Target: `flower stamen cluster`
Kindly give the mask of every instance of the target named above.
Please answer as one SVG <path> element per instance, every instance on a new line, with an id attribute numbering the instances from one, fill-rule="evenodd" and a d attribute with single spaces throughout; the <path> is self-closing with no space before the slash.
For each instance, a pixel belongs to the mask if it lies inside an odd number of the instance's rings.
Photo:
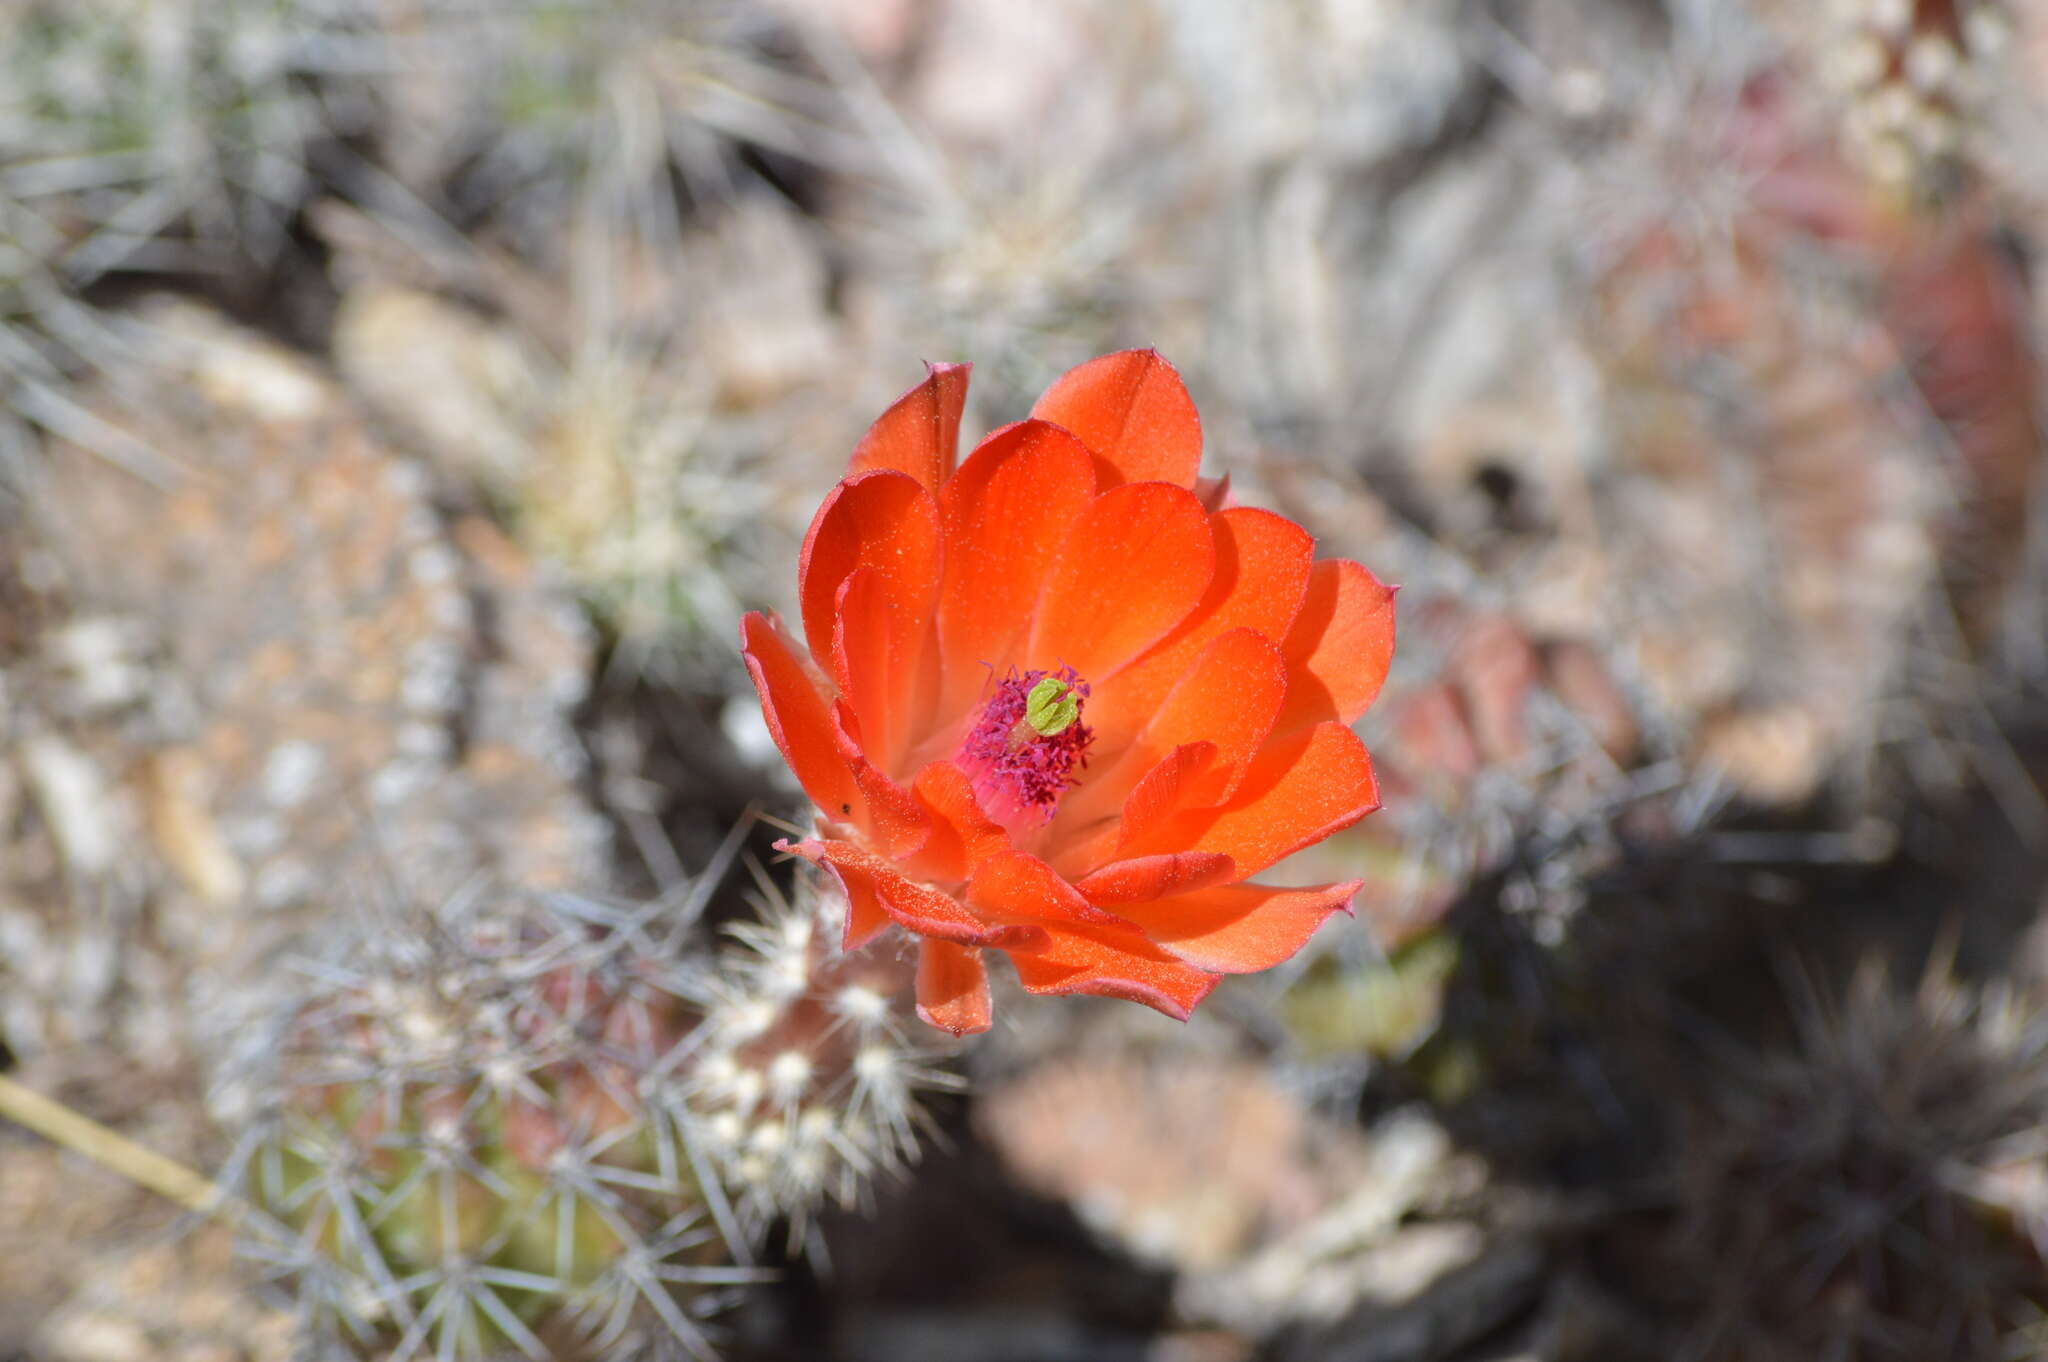
<path id="1" fill-rule="evenodd" d="M 1091 688 L 1069 666 L 1054 674 L 1036 669 L 1019 674 L 1014 670 L 997 685 L 978 722 L 964 740 L 955 761 L 967 775 L 983 811 L 995 822 L 1016 832 L 1051 822 L 1062 794 L 1079 782 L 1094 732 L 1079 720 Z"/>

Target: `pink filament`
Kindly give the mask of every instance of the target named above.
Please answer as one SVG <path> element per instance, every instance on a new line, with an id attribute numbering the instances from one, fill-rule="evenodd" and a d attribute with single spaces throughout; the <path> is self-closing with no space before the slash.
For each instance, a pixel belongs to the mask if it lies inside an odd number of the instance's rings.
<path id="1" fill-rule="evenodd" d="M 967 735 L 955 760 L 968 775 L 984 811 L 997 822 L 1016 827 L 1049 822 L 1064 791 L 1078 783 L 1078 772 L 1085 768 L 1093 731 L 1078 719 L 1060 732 L 1050 736 L 1038 734 L 1025 721 L 1029 692 L 1049 674 L 1071 686 L 1083 714 L 1090 687 L 1068 666 L 1056 672 L 1035 669 L 1019 674 L 1014 670 L 998 684 L 974 729 Z"/>

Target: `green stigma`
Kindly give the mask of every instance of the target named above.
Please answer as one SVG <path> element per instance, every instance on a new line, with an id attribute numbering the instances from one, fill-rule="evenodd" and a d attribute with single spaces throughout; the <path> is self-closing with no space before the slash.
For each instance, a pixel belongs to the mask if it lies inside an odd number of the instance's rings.
<path id="1" fill-rule="evenodd" d="M 1080 711 L 1080 703 L 1071 684 L 1054 677 L 1043 677 L 1026 696 L 1025 721 L 1033 731 L 1044 737 L 1057 736 L 1077 721 Z"/>

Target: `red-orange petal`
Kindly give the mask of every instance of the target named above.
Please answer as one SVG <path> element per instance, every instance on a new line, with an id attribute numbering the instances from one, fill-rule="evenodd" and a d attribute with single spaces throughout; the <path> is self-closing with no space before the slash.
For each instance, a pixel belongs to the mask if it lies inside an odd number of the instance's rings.
<path id="1" fill-rule="evenodd" d="M 839 750 L 829 703 L 774 619 L 756 612 L 745 615 L 741 625 L 742 655 L 760 697 L 767 726 L 781 754 L 812 801 L 831 818 L 861 821 L 866 815 L 866 801 Z"/>
<path id="2" fill-rule="evenodd" d="M 872 875 L 861 873 L 843 874 L 837 864 L 829 858 L 821 858 L 824 866 L 839 884 L 846 900 L 847 910 L 841 942 L 841 951 L 851 952 L 867 944 L 891 924 L 892 920 L 883 907 Z"/>
<path id="3" fill-rule="evenodd" d="M 1270 742 L 1249 767 L 1236 796 L 1217 810 L 1184 810 L 1146 828 L 1120 850 L 1126 856 L 1173 850 L 1213 851 L 1230 856 L 1247 876 L 1367 815 L 1380 804 L 1371 761 L 1361 740 L 1344 725 L 1330 720 Z"/>
<path id="4" fill-rule="evenodd" d="M 1362 884 L 1361 880 L 1299 889 L 1249 884 L 1218 885 L 1124 907 L 1121 911 L 1163 949 L 1197 968 L 1223 973 L 1248 973 L 1268 968 L 1294 955 L 1331 914 L 1347 907 Z"/>
<path id="5" fill-rule="evenodd" d="M 840 729 L 841 752 L 865 800 L 865 816 L 852 819 L 887 858 L 902 859 L 918 854 L 929 842 L 936 829 L 936 820 L 912 791 L 900 785 L 873 764 L 847 736 L 843 723 Z M 835 706 L 836 716 L 844 720 L 846 707 L 841 703 Z"/>
<path id="6" fill-rule="evenodd" d="M 1189 844 L 1175 844 L 1161 833 L 1192 800 L 1194 791 L 1206 785 L 1216 757 L 1215 744 L 1201 740 L 1176 747 L 1142 776 L 1125 799 L 1120 818 L 1102 825 L 1105 831 L 1078 839 L 1061 849 L 1059 868 L 1067 874 L 1089 873 L 1111 859 L 1125 859 L 1191 849 Z"/>
<path id="7" fill-rule="evenodd" d="M 832 674 L 844 702 L 858 719 L 849 729 L 859 743 L 886 767 L 897 753 L 898 732 L 907 718 L 898 700 L 899 670 L 907 660 L 898 653 L 900 641 L 889 617 L 892 605 L 886 585 L 872 567 L 855 568 L 840 584 L 834 609 L 830 654 Z"/>
<path id="8" fill-rule="evenodd" d="M 891 862 L 851 842 L 827 839 L 807 839 L 798 843 L 778 842 L 777 847 L 819 862 L 829 862 L 844 884 L 861 880 L 890 918 L 919 935 L 953 941 L 962 945 L 1032 948 L 1044 941 L 1044 929 L 1024 923 L 991 923 L 977 916 L 950 895 L 905 877 Z"/>
<path id="9" fill-rule="evenodd" d="M 1034 406 L 1032 416 L 1068 428 L 1098 456 L 1098 473 L 1103 487 L 1125 482 L 1162 481 L 1193 488 L 1203 446 L 1198 412 L 1176 369 L 1152 349 L 1125 351 L 1097 357 L 1065 373 L 1049 387 Z"/>
<path id="10" fill-rule="evenodd" d="M 856 446 L 847 467 L 847 476 L 882 469 L 892 469 L 913 477 L 934 495 L 954 468 L 960 422 L 968 386 L 971 363 L 927 363 L 927 379 L 909 389 L 878 418 Z"/>
<path id="11" fill-rule="evenodd" d="M 1236 629 L 1216 637 L 1200 654 L 1121 753 L 1112 752 L 1106 767 L 1066 797 L 1059 813 L 1078 827 L 1117 807 L 1145 774 L 1177 747 L 1204 740 L 1217 749 L 1209 766 L 1212 787 L 1205 792 L 1184 791 L 1182 803 L 1216 804 L 1230 795 L 1242 770 L 1263 744 L 1288 695 L 1288 672 L 1277 643 L 1251 629 Z"/>
<path id="12" fill-rule="evenodd" d="M 1236 879 L 1235 863 L 1228 856 L 1206 852 L 1173 852 L 1111 862 L 1075 882 L 1075 887 L 1092 903 L 1105 908 L 1141 903 Z M 1138 922 L 1134 915 L 1120 911 L 1119 915 Z"/>
<path id="13" fill-rule="evenodd" d="M 799 567 L 800 598 L 812 653 L 837 681 L 860 721 L 855 728 L 870 759 L 889 772 L 900 769 L 903 753 L 929 715 L 937 678 L 937 656 L 930 646 L 941 556 L 936 501 L 907 475 L 885 469 L 845 480 L 827 497 L 808 534 Z"/>
<path id="14" fill-rule="evenodd" d="M 1170 634 L 1116 674 L 1098 683 L 1088 717 L 1096 732 L 1097 751 L 1113 755 L 1142 727 L 1205 647 L 1222 634 L 1241 627 L 1254 630 L 1277 642 L 1289 636 L 1310 582 L 1314 547 L 1312 538 L 1296 524 L 1267 510 L 1239 507 L 1217 513 L 1210 519 L 1215 538 L 1216 566 L 1209 588 L 1195 610 Z"/>
<path id="15" fill-rule="evenodd" d="M 1250 629 L 1236 629 L 1215 638 L 1190 666 L 1139 735 L 1141 751 L 1162 754 L 1187 742 L 1206 741 L 1216 744 L 1215 765 L 1233 768 L 1246 764 L 1260 748 L 1288 693 L 1288 674 L 1278 646 L 1266 636 Z"/>
<path id="16" fill-rule="evenodd" d="M 990 856 L 977 867 L 966 888 L 967 899 L 981 917 L 992 922 L 1044 927 L 1052 936 L 1078 925 L 1129 931 L 1123 919 L 1096 906 L 1042 860 L 1026 853 L 1012 850 Z"/>
<path id="17" fill-rule="evenodd" d="M 1396 636 L 1395 588 L 1383 585 L 1364 566 L 1349 560 L 1328 560 L 1315 564 L 1304 602 L 1282 647 L 1290 666 L 1290 700 L 1274 730 L 1281 734 L 1327 719 L 1347 725 L 1358 718 L 1378 694 L 1389 670 Z"/>
<path id="18" fill-rule="evenodd" d="M 1107 676 L 1168 633 L 1201 601 L 1213 573 L 1214 550 L 1208 517 L 1190 491 L 1162 483 L 1146 482 L 1116 487 L 1096 497 L 1072 525 L 1047 574 L 1038 600 L 1024 664 L 1049 670 L 1071 665 L 1085 680 Z"/>
<path id="19" fill-rule="evenodd" d="M 945 577 L 938 609 L 938 628 L 944 668 L 938 714 L 951 717 L 970 707 L 992 674 L 1001 678 L 1024 640 L 1047 571 L 1070 530 L 1096 494 L 1092 455 L 1070 433 L 1042 421 L 1024 421 L 990 434 L 939 492 Z"/>
<path id="20" fill-rule="evenodd" d="M 931 822 L 930 836 L 914 857 L 907 860 L 905 868 L 922 879 L 945 882 L 964 881 L 986 858 L 1011 847 L 1007 833 L 986 816 L 975 797 L 968 776 L 950 761 L 932 762 L 919 772 L 912 790 Z"/>
<path id="21" fill-rule="evenodd" d="M 1031 993 L 1059 995 L 1082 993 L 1139 1002 L 1183 1022 L 1220 980 L 1220 976 L 1193 966 L 1152 945 L 1134 928 L 1081 927 L 1053 933 L 1044 947 L 1034 951 L 1012 951 L 1009 956 L 1023 985 Z"/>
<path id="22" fill-rule="evenodd" d="M 840 597 L 840 586 L 859 567 L 872 567 L 894 599 L 912 602 L 931 593 L 938 579 L 938 504 L 917 480 L 893 469 L 879 469 L 840 481 L 817 510 L 797 561 L 797 594 L 803 603 L 803 630 L 818 668 L 831 671 L 831 620 Z"/>
<path id="23" fill-rule="evenodd" d="M 958 1036 L 988 1031 L 993 1011 L 987 974 L 980 949 L 929 938 L 920 943 L 916 983 L 917 1012 L 922 1021 Z"/>

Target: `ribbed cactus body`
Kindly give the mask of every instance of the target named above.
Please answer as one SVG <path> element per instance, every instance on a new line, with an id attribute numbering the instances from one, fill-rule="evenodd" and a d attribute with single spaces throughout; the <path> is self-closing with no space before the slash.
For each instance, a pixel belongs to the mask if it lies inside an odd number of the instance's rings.
<path id="1" fill-rule="evenodd" d="M 315 984 L 282 1025 L 260 1088 L 270 1097 L 233 1166 L 231 1182 L 254 1208 L 252 1246 L 296 1292 L 310 1337 L 405 1358 L 713 1356 L 702 1318 L 764 1272 L 750 1265 L 752 1247 L 785 1218 L 799 1244 L 815 1208 L 858 1200 L 874 1174 L 899 1168 L 917 1153 L 918 1092 L 948 1083 L 912 1036 L 909 957 L 891 940 L 847 956 L 837 949 L 843 905 L 827 886 L 803 880 L 792 901 L 777 893 L 732 945 L 709 957 L 680 949 L 664 908 L 618 909 L 563 896 L 516 896 L 451 905 L 427 921 L 381 924 L 336 961 L 311 968 Z"/>
<path id="2" fill-rule="evenodd" d="M 295 1282 L 312 1329 L 413 1355 L 459 1358 L 610 1353 L 640 1338 L 686 1354 L 711 1354 L 699 1319 L 727 1286 L 756 1275 L 714 1229 L 688 1153 L 688 1111 L 663 1105 L 662 1073 L 689 1052 L 698 1017 L 683 999 L 689 964 L 665 958 L 644 932 L 595 925 L 586 905 L 554 899 L 463 913 L 413 933 L 390 931 L 368 940 L 346 966 L 323 971 L 321 989 L 292 1016 L 277 1056 L 276 1098 L 241 1167 L 243 1190 L 266 1215 L 257 1243 Z"/>

